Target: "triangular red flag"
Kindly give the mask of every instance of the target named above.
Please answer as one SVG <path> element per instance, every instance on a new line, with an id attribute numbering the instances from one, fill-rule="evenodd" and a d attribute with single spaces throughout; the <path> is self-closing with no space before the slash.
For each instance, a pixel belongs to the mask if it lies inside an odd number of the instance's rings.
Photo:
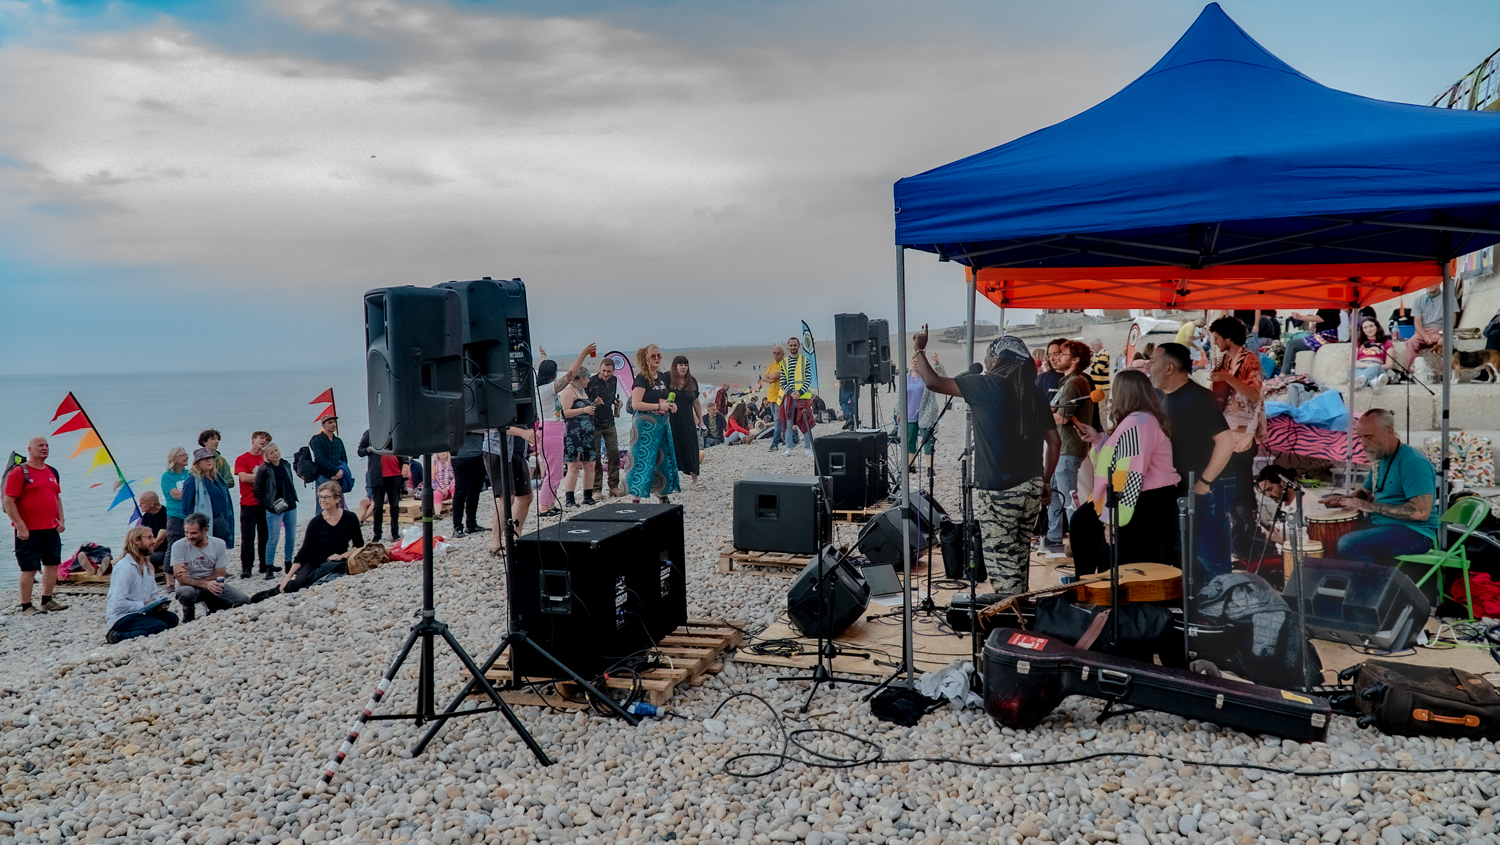
<path id="1" fill-rule="evenodd" d="M 334 406 L 330 405 L 323 409 L 316 415 L 315 420 L 321 422 L 321 420 L 330 415 L 335 415 L 335 410 Z"/>
<path id="2" fill-rule="evenodd" d="M 78 413 L 64 423 L 52 434 L 55 435 L 70 432 L 91 429 L 87 417 L 82 413 Z"/>
<path id="3" fill-rule="evenodd" d="M 328 388 L 316 398 L 307 404 L 333 403 L 333 393 L 332 388 Z"/>
<path id="4" fill-rule="evenodd" d="M 80 411 L 81 409 L 71 391 L 59 406 L 52 420 L 54 421 L 65 414 Z"/>

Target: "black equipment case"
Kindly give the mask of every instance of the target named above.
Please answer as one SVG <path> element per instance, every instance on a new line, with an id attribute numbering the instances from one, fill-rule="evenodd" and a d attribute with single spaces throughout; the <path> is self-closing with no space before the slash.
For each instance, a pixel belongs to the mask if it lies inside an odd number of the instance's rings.
<path id="1" fill-rule="evenodd" d="M 1210 722 L 1252 733 L 1261 733 L 1301 741 L 1325 741 L 1332 709 L 1325 699 L 1079 649 L 1054 637 L 1005 627 L 992 630 L 984 647 L 984 705 L 987 712 L 1004 727 L 1028 729 L 1038 724 L 1069 695 L 1076 694 Z"/>
<path id="2" fill-rule="evenodd" d="M 1493 740 L 1500 737 L 1500 692 L 1482 676 L 1455 668 L 1420 666 L 1374 660 L 1343 670 L 1339 675 L 1341 681 L 1353 680 L 1353 692 L 1346 694 L 1358 716 L 1359 727 L 1373 727 L 1387 734 L 1407 736 L 1428 736 Z"/>

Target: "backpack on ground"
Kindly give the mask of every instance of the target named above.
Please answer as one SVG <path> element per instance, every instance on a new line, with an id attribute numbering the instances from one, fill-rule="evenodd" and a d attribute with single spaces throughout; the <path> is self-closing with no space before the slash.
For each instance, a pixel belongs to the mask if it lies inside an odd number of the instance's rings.
<path id="1" fill-rule="evenodd" d="M 293 469 L 297 476 L 306 483 L 313 483 L 318 476 L 318 469 L 309 446 L 302 446 L 295 454 L 293 460 Z"/>
<path id="2" fill-rule="evenodd" d="M 1372 727 L 1391 735 L 1484 739 L 1500 738 L 1500 692 L 1480 675 L 1455 668 L 1421 666 L 1372 660 L 1344 670 L 1339 675 L 1341 682 L 1353 681 L 1352 691 L 1332 700 L 1337 711 L 1359 713 L 1357 724 L 1362 727 Z"/>

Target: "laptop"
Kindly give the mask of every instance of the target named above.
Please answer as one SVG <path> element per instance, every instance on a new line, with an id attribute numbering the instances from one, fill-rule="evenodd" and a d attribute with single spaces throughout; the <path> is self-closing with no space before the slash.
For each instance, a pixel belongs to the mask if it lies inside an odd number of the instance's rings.
<path id="1" fill-rule="evenodd" d="M 862 574 L 870 589 L 870 596 L 871 600 L 898 598 L 902 597 L 903 589 L 901 578 L 897 575 L 895 565 L 888 563 L 867 563 L 861 565 Z"/>

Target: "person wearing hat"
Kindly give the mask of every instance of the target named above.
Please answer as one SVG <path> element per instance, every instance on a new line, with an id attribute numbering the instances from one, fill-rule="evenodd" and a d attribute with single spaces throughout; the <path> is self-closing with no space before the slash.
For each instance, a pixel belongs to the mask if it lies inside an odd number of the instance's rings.
<path id="1" fill-rule="evenodd" d="M 1029 591 L 1030 537 L 1043 501 L 1051 497 L 1049 481 L 1055 471 L 1062 444 L 1047 399 L 1035 382 L 1035 368 L 1025 342 L 1008 335 L 993 340 L 985 354 L 983 370 L 946 378 L 937 374 L 925 354 L 929 328 L 925 327 L 913 337 L 915 350 L 914 365 L 929 391 L 964 398 L 973 416 L 975 445 L 975 517 L 981 531 L 985 564 L 994 591 L 1005 598 Z"/>
<path id="2" fill-rule="evenodd" d="M 309 446 L 318 473 L 315 483 L 315 488 L 328 481 L 336 481 L 347 489 L 348 485 L 344 485 L 344 477 L 348 470 L 347 450 L 338 435 L 337 416 L 330 413 L 320 419 L 320 431 L 311 438 Z"/>
<path id="3" fill-rule="evenodd" d="M 235 519 L 230 492 L 217 471 L 216 454 L 212 449 L 204 447 L 193 451 L 190 475 L 183 488 L 182 508 L 185 515 L 196 513 L 203 515 L 208 522 L 208 534 L 223 542 L 226 548 L 233 548 L 235 540 Z"/>

